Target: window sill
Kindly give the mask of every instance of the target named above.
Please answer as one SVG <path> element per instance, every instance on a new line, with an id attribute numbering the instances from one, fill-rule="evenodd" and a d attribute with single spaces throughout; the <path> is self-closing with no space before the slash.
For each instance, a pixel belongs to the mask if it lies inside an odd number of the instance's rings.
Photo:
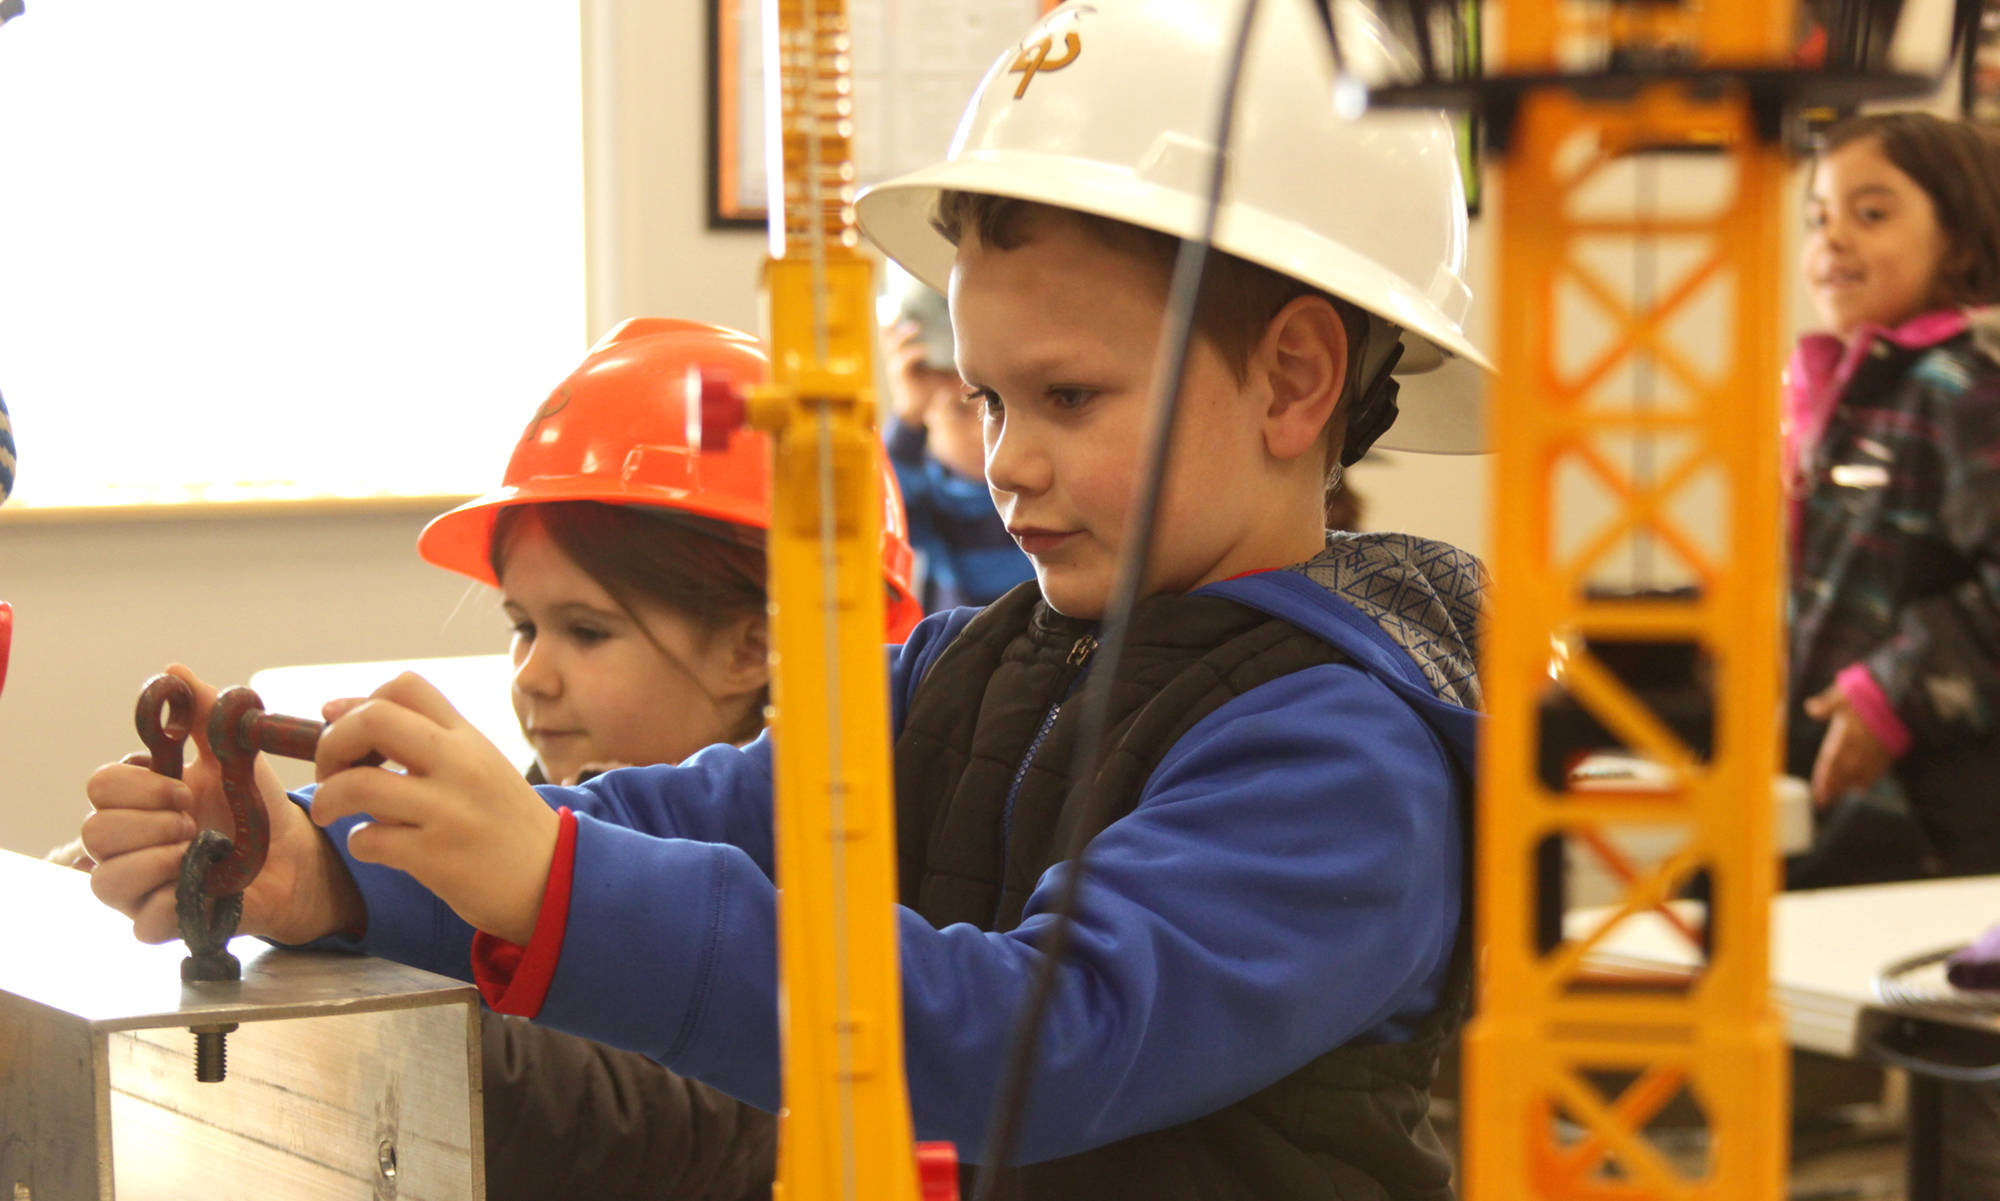
<path id="1" fill-rule="evenodd" d="M 171 522 L 309 517 L 337 517 L 382 514 L 439 514 L 472 498 L 470 494 L 454 494 L 354 497 L 263 498 L 227 501 L 176 501 L 97 505 L 7 506 L 0 510 L 0 527 Z"/>

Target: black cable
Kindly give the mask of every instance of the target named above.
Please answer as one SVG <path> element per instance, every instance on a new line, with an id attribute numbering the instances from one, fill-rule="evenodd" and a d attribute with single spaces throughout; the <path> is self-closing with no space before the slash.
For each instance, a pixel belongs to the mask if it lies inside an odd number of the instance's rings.
<path id="1" fill-rule="evenodd" d="M 1412 28 L 1412 39 L 1420 67 L 1420 77 L 1432 80 L 1437 75 L 1431 25 L 1431 5 L 1423 0 L 1414 0 L 1408 7 Z"/>
<path id="2" fill-rule="evenodd" d="M 1028 1002 L 1018 1020 L 1002 1084 L 987 1132 L 973 1201 L 990 1201 L 1019 1137 L 1020 1121 L 1031 1082 L 1040 1029 L 1072 932 L 1077 901 L 1086 875 L 1085 854 L 1102 802 L 1093 792 L 1109 717 L 1111 687 L 1117 675 L 1149 555 L 1166 462 L 1199 301 L 1227 177 L 1227 158 L 1242 71 L 1259 0 L 1245 0 L 1217 113 L 1214 158 L 1199 235 L 1182 239 L 1168 294 L 1142 470 L 1132 522 L 1102 619 L 1096 661 L 1083 686 L 1079 734 L 1071 761 L 1071 785 L 1065 808 L 1082 807 L 1089 819 L 1080 821 L 1063 859 L 1070 865 L 1045 935 Z"/>

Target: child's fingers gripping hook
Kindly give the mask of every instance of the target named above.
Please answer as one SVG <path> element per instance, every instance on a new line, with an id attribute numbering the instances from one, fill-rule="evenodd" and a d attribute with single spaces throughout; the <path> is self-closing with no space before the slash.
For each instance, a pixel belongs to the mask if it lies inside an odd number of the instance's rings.
<path id="1" fill-rule="evenodd" d="M 219 695 L 209 721 L 209 742 L 222 773 L 224 794 L 231 812 L 230 851 L 208 869 L 205 892 L 216 898 L 241 891 L 254 879 L 264 862 L 270 842 L 270 819 L 255 785 L 255 757 L 260 751 L 289 758 L 313 760 L 324 722 L 267 713 L 257 693 L 241 686 L 226 689 Z M 356 766 L 372 766 L 385 762 L 380 754 L 372 754 L 357 762 Z"/>

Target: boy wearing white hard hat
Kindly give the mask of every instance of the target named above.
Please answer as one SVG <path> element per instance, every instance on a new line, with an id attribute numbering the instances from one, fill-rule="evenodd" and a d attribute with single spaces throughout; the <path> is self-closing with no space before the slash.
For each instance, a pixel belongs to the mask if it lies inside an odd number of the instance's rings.
<path id="1" fill-rule="evenodd" d="M 1450 131 L 1441 115 L 1335 117 L 1327 39 L 1303 2 L 1264 5 L 1245 68 L 1216 282 L 1203 304 L 1151 552 L 1085 813 L 1071 807 L 1070 763 L 1115 561 L 1124 547 L 1174 244 L 1201 219 L 1213 106 L 1238 5 L 1230 0 L 1127 0 L 1058 8 L 994 65 L 943 163 L 863 197 L 863 229 L 916 276 L 949 290 L 960 374 L 985 408 L 985 478 L 1038 577 L 986 607 L 929 617 L 892 656 L 906 1063 L 918 1137 L 950 1139 L 976 1165 L 1063 878 L 1069 840 L 1088 836 L 1090 873 L 1042 1034 L 1013 1162 L 999 1167 L 998 1196 L 1045 1199 L 1450 1198 L 1452 1173 L 1426 1118 L 1425 1087 L 1462 1007 L 1468 956 L 1463 914 L 1480 566 L 1455 548 L 1400 535 L 1331 536 L 1322 528 L 1324 490 L 1394 417 L 1392 368 L 1475 352 L 1463 337 L 1465 214 Z M 363 816 L 462 830 L 463 843 L 437 859 L 361 861 L 344 838 L 320 839 L 295 877 L 318 883 L 290 898 L 246 897 L 244 930 L 317 935 L 463 976 L 468 940 L 494 1006 L 636 1050 L 763 1106 L 779 1101 L 769 744 L 708 749 L 681 766 L 618 772 L 538 796 L 509 772 L 432 763 L 403 742 L 408 785 L 331 769 L 311 816 L 341 832 Z M 434 716 L 393 696 L 331 724 L 321 762 L 350 763 L 374 745 L 371 728 L 423 728 Z M 514 844 L 484 836 L 537 823 L 451 816 L 518 806 L 563 807 L 554 836 Z M 1357 64 L 1388 50 L 1359 8 L 1342 14 L 1343 51 Z M 1465 441 L 1464 413 L 1432 411 L 1401 446 Z"/>
<path id="2" fill-rule="evenodd" d="M 1304 4 L 1265 5 L 1246 61 L 1223 201 L 1164 488 L 1125 671 L 1147 685 L 1114 713 L 1113 820 L 1094 835 L 1077 947 L 1050 1015 L 1010 1197 L 1449 1197 L 1451 1175 L 1428 1124 L 1426 1089 L 1467 990 L 1463 889 L 1476 680 L 1472 650 L 1483 572 L 1469 554 L 1407 535 L 1329 535 L 1321 522 L 1342 470 L 1376 442 L 1413 450 L 1471 450 L 1479 429 L 1469 396 L 1447 397 L 1399 429 L 1393 370 L 1480 355 L 1465 337 L 1465 203 L 1449 124 L 1438 114 L 1335 115 L 1330 55 Z M 988 75 L 944 162 L 864 194 L 862 228 L 895 262 L 948 293 L 966 389 L 986 403 L 986 476 L 997 507 L 1035 564 L 1041 596 L 1010 595 L 973 621 L 915 690 L 903 737 L 948 729 L 967 712 L 1050 712 L 1073 685 L 1058 667 L 1038 676 L 1017 662 L 1064 663 L 1057 626 L 1099 618 L 1124 544 L 1170 275 L 1181 238 L 1199 232 L 1212 153 L 1213 91 L 1235 4 L 1058 8 Z M 910 767 L 925 799 L 902 812 L 923 831 L 979 829 L 981 813 L 1005 815 L 1006 845 L 931 846 L 907 869 L 905 898 L 936 927 L 956 921 L 1020 935 L 1046 923 L 1061 844 L 1066 778 L 1035 787 L 963 769 Z M 990 734 L 983 720 L 973 754 L 1033 745 L 1036 773 L 1065 773 L 1065 723 L 1018 722 L 1014 744 Z M 1396 54 L 1358 12 L 1342 12 L 1342 51 L 1358 66 Z"/>

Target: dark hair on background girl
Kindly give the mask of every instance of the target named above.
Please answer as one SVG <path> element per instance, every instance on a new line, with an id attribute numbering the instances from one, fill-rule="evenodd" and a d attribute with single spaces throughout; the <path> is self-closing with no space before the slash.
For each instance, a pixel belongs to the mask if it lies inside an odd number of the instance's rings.
<path id="1" fill-rule="evenodd" d="M 656 508 L 585 501 L 563 501 L 505 507 L 495 516 L 488 557 L 496 578 L 503 578 L 504 560 L 512 533 L 525 518 L 537 521 L 554 545 L 608 593 L 643 630 L 637 611 L 641 605 L 664 607 L 711 631 L 733 620 L 766 612 L 766 555 L 759 531 Z M 735 741 L 746 741 L 762 729 L 763 704 L 754 705 L 743 729 L 731 735 Z"/>
<path id="2" fill-rule="evenodd" d="M 1819 153 L 1823 155 L 1868 138 L 1876 141 L 1885 157 L 1929 196 L 1948 247 L 1929 307 L 1957 307 L 2000 303 L 2000 134 L 1968 121 L 1943 119 L 1923 112 L 1887 112 L 1861 115 L 1842 122 L 1827 132 Z"/>

